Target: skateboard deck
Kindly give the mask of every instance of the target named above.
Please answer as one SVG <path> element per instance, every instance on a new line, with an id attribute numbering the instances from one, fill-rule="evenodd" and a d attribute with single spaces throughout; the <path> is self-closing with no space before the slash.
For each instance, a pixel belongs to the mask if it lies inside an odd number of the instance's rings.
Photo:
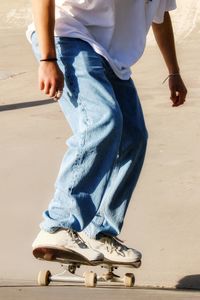
<path id="1" fill-rule="evenodd" d="M 75 252 L 60 248 L 44 247 L 33 249 L 33 255 L 38 259 L 61 264 L 62 272 L 58 274 L 52 275 L 49 270 L 44 270 L 39 272 L 37 281 L 39 286 L 46 286 L 53 282 L 79 283 L 83 283 L 87 287 L 95 287 L 99 283 L 109 284 L 114 283 L 122 284 L 126 287 L 133 287 L 135 282 L 135 277 L 133 273 L 127 273 L 122 277 L 114 273 L 114 271 L 121 267 L 132 268 L 139 268 L 141 264 L 141 260 L 134 263 L 124 263 L 108 261 L 107 260 L 101 261 L 89 261 L 84 257 Z M 93 271 L 85 272 L 81 275 L 77 275 L 77 270 L 82 266 L 87 266 L 91 268 L 99 266 L 107 270 L 106 273 L 99 275 Z"/>

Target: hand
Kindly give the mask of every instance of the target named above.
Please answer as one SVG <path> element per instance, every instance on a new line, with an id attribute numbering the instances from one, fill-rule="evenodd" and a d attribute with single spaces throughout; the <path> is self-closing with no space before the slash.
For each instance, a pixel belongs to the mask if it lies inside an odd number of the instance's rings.
<path id="1" fill-rule="evenodd" d="M 57 101 L 60 99 L 64 86 L 64 76 L 57 64 L 58 63 L 50 61 L 46 61 L 44 62 L 40 62 L 39 71 L 39 86 L 40 90 L 44 91 L 45 94 Z"/>
<path id="2" fill-rule="evenodd" d="M 169 78 L 169 88 L 171 92 L 171 96 L 170 99 L 171 99 L 173 103 L 172 105 L 173 107 L 177 107 L 181 105 L 183 105 L 186 100 L 187 90 L 183 81 L 180 75 L 178 73 L 177 75 L 171 76 Z"/>

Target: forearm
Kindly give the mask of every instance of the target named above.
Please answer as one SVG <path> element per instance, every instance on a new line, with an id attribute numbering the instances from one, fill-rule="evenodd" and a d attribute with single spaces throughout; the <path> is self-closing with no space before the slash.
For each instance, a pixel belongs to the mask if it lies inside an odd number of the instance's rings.
<path id="1" fill-rule="evenodd" d="M 43 59 L 55 57 L 56 55 L 54 39 L 55 14 L 55 0 L 32 0 L 32 4 L 34 20 L 39 41 L 40 52 Z"/>
<path id="2" fill-rule="evenodd" d="M 174 38 L 173 30 L 170 16 L 168 12 L 165 13 L 164 22 L 160 24 L 153 23 L 152 26 L 155 38 L 163 56 L 169 72 L 169 74 L 179 73 L 179 67 L 176 55 L 176 52 Z"/>

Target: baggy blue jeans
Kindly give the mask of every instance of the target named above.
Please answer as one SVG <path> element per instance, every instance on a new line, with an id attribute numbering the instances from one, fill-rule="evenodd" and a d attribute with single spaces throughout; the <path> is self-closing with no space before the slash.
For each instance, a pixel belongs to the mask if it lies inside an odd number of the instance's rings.
<path id="1" fill-rule="evenodd" d="M 65 77 L 65 83 L 63 96 L 59 101 L 60 106 L 72 130 L 73 134 L 67 141 L 68 148 L 63 158 L 55 185 L 55 192 L 47 210 L 43 214 L 44 219 L 40 226 L 44 231 L 53 232 L 60 228 L 70 228 L 78 232 L 83 231 L 92 238 L 97 238 L 103 234 L 116 236 L 120 233 L 131 196 L 138 180 L 145 156 L 147 141 L 147 132 L 141 107 L 137 92 L 132 80 L 121 80 L 114 73 L 105 59 L 94 51 L 88 43 L 80 39 L 63 37 L 55 37 L 56 48 L 59 66 Z M 38 60 L 40 57 L 36 32 L 32 36 L 33 50 Z"/>

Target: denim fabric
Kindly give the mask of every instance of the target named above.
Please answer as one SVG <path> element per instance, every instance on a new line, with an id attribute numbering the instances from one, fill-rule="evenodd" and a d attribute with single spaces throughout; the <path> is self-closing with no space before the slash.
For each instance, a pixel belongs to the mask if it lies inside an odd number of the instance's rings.
<path id="1" fill-rule="evenodd" d="M 68 148 L 63 158 L 55 185 L 55 192 L 47 210 L 43 214 L 44 219 L 41 224 L 41 228 L 52 233 L 59 228 L 70 228 L 76 231 L 84 231 L 91 237 L 97 237 L 103 234 L 115 236 L 120 233 L 131 196 L 137 182 L 144 160 L 147 141 L 147 132 L 139 99 L 132 79 L 126 80 L 119 79 L 114 73 L 105 59 L 95 52 L 88 43 L 80 39 L 61 37 L 55 38 L 58 63 L 65 76 L 65 84 L 63 96 L 59 101 L 60 106 L 72 130 L 73 134 L 67 141 Z M 38 60 L 40 56 L 36 33 L 32 37 L 33 50 Z"/>

